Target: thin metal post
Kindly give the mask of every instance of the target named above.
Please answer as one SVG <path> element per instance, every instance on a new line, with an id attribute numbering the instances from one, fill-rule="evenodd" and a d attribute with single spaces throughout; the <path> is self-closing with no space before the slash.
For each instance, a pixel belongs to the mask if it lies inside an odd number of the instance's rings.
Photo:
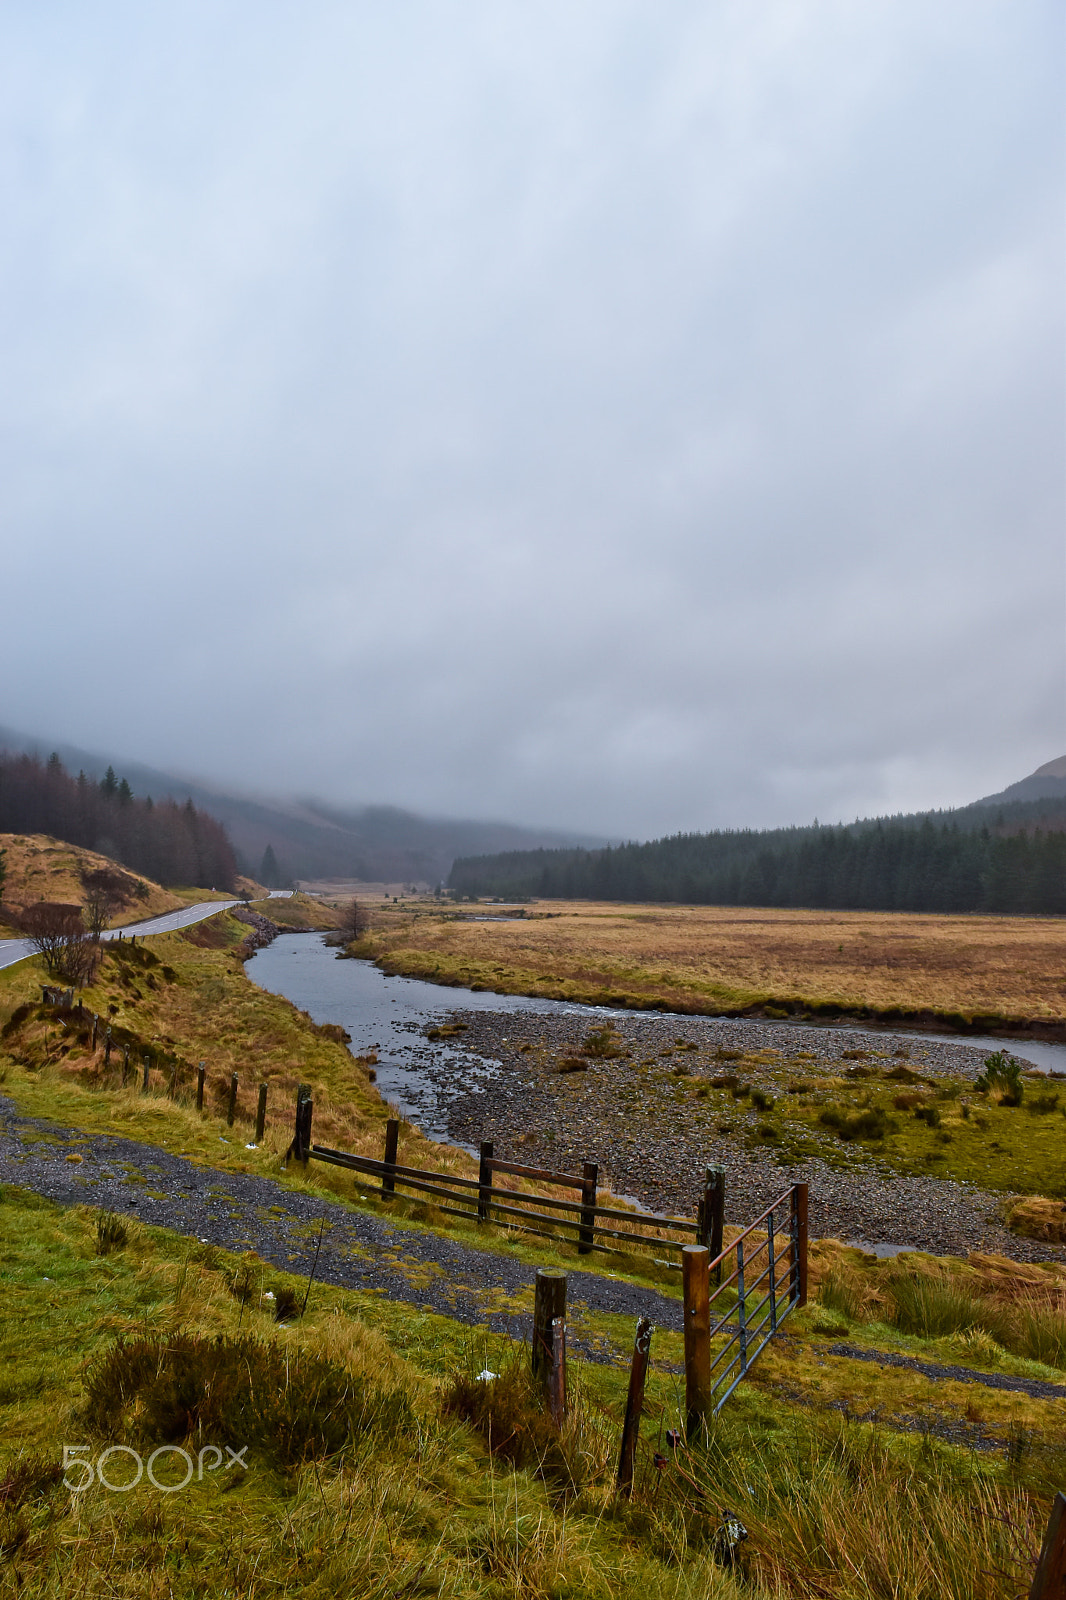
<path id="1" fill-rule="evenodd" d="M 232 1127 L 235 1119 L 237 1103 L 238 1081 L 238 1074 L 234 1071 L 231 1075 L 227 1113 L 227 1125 Z"/>
<path id="2" fill-rule="evenodd" d="M 770 1284 L 769 1288 L 770 1304 L 770 1324 L 772 1333 L 776 1333 L 777 1327 L 776 1275 L 774 1213 L 772 1209 L 767 1219 L 768 1231 L 768 1249 L 770 1273 Z"/>
<path id="3" fill-rule="evenodd" d="M 704 1232 L 701 1242 L 708 1247 L 713 1262 L 723 1251 L 725 1194 L 725 1169 L 720 1166 L 706 1168 L 703 1205 L 704 1221 Z M 720 1261 L 713 1269 L 715 1286 L 721 1285 L 722 1271 Z"/>
<path id="4" fill-rule="evenodd" d="M 267 1083 L 261 1083 L 259 1088 L 255 1135 L 256 1146 L 261 1143 L 264 1136 L 267 1099 Z"/>
<path id="5" fill-rule="evenodd" d="M 123 1054 L 122 1077 L 121 1081 L 122 1087 L 126 1087 L 129 1071 L 129 1043 L 123 1046 Z"/>
<path id="6" fill-rule="evenodd" d="M 793 1186 L 792 1201 L 794 1256 L 794 1289 L 797 1307 L 807 1305 L 808 1284 L 808 1183 L 798 1183 Z"/>
<path id="7" fill-rule="evenodd" d="M 149 1088 L 150 1056 L 146 1052 L 143 1057 L 143 1069 L 142 1092 L 147 1092 Z"/>
<path id="8" fill-rule="evenodd" d="M 105 1036 L 104 1057 L 104 1063 L 105 1067 L 109 1066 L 112 1047 L 112 1036 L 110 1024 L 106 1030 Z"/>
<path id="9" fill-rule="evenodd" d="M 198 1064 L 197 1073 L 196 1110 L 201 1113 L 203 1109 L 206 1066 L 206 1063 L 202 1061 Z"/>
<path id="10" fill-rule="evenodd" d="M 737 1270 L 737 1304 L 741 1374 L 747 1371 L 747 1333 L 744 1274 L 744 1253 L 743 1238 L 737 1240 L 736 1248 Z"/>

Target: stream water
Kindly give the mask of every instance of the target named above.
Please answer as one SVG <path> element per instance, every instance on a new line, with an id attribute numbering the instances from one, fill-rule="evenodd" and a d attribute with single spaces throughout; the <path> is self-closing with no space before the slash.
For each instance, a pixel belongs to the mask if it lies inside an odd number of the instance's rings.
<path id="1" fill-rule="evenodd" d="M 464 1050 L 459 1041 L 428 1041 L 425 1036 L 427 1026 L 445 1021 L 451 1011 L 524 1012 L 633 1018 L 641 1013 L 611 1011 L 607 1008 L 434 985 L 420 980 L 387 976 L 368 961 L 341 959 L 319 934 L 283 934 L 246 964 L 250 977 L 265 990 L 285 996 L 319 1023 L 337 1023 L 349 1032 L 353 1054 L 378 1053 L 377 1086 L 384 1099 L 396 1105 L 432 1139 L 455 1141 L 446 1128 L 450 1086 L 458 1095 L 491 1078 L 497 1069 L 482 1057 Z M 1066 1072 L 1066 1045 L 1023 1040 L 878 1030 L 868 1032 L 872 1041 L 943 1039 L 991 1050 L 1005 1049 L 1044 1071 Z M 849 1034 L 864 1032 L 849 1024 Z M 762 1030 L 775 1024 L 760 1022 Z M 794 1030 L 797 1023 L 780 1024 Z"/>

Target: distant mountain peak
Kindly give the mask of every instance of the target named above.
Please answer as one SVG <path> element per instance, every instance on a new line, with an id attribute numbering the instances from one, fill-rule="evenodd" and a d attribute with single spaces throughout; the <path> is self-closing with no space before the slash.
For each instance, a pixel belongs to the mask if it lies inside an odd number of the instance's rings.
<path id="1" fill-rule="evenodd" d="M 1066 754 L 1040 766 L 1031 776 L 1035 778 L 1048 777 L 1060 779 L 1066 779 Z"/>
<path id="2" fill-rule="evenodd" d="M 1001 792 L 984 798 L 976 803 L 982 805 L 1002 804 L 1017 801 L 1052 800 L 1066 799 L 1066 756 L 1062 756 L 1044 764 L 1027 777 L 1008 786 Z"/>

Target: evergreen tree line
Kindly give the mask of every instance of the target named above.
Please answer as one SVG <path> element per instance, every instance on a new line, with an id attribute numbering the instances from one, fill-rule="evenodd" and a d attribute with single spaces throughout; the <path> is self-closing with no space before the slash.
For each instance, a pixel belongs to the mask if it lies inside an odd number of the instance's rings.
<path id="1" fill-rule="evenodd" d="M 838 909 L 1066 914 L 1066 832 L 1023 826 L 1010 833 L 997 831 L 997 817 L 988 817 L 993 826 L 968 827 L 927 817 L 884 819 L 850 825 L 678 835 L 653 842 L 602 848 L 541 850 L 457 859 L 447 885 L 456 895 L 557 898 Z"/>
<path id="2" fill-rule="evenodd" d="M 81 772 L 73 778 L 55 753 L 44 763 L 34 756 L 0 751 L 0 832 L 49 835 L 74 845 L 94 850 L 162 884 L 233 889 L 237 868 L 233 850 L 222 824 L 187 801 L 182 805 L 169 798 L 155 805 L 150 797 L 136 798 L 126 780 L 118 778 L 110 766 L 100 783 Z"/>

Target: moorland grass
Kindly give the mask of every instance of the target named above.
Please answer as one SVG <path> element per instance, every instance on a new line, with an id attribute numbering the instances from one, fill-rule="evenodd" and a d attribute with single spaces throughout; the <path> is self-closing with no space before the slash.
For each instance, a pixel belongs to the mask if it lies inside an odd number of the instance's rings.
<path id="1" fill-rule="evenodd" d="M 1032 1408 L 1029 1450 L 980 1455 L 776 1400 L 770 1387 L 739 1390 L 704 1452 L 663 1452 L 663 1428 L 677 1421 L 677 1378 L 654 1361 L 632 1501 L 618 1501 L 612 1486 L 626 1373 L 572 1364 L 573 1414 L 560 1436 L 545 1429 L 520 1351 L 499 1337 L 367 1296 L 314 1285 L 306 1314 L 279 1328 L 263 1297 L 294 1281 L 251 1257 L 240 1258 L 134 1223 L 125 1244 L 100 1258 L 91 1211 L 67 1211 L 8 1187 L 0 1192 L 0 1275 L 8 1315 L 0 1327 L 0 1542 L 0 1594 L 44 1599 L 63 1594 L 139 1597 L 418 1594 L 465 1596 L 676 1596 L 680 1600 L 764 1600 L 819 1595 L 831 1600 L 991 1599 L 1027 1585 L 1059 1460 L 1040 1441 L 1051 1408 Z M 112 1443 L 211 1443 L 251 1443 L 242 1468 L 209 1471 L 178 1494 L 163 1493 L 144 1480 L 128 1491 L 67 1491 L 56 1476 L 64 1442 L 85 1445 L 91 1461 Z M 472 1396 L 478 1364 L 499 1374 Z M 129 1463 L 111 1458 L 111 1481 L 124 1482 Z M 737 1519 L 749 1535 L 737 1546 L 725 1535 Z M 523 1450 L 498 1446 L 524 1428 Z M 810 1370 L 793 1361 L 790 1382 Z"/>
<path id="2" fill-rule="evenodd" d="M 449 984 L 645 1009 L 658 1007 L 682 1012 L 853 1015 L 874 1019 L 919 1018 L 948 1027 L 975 1021 L 982 1028 L 1035 1021 L 1066 1026 L 1061 978 L 1066 936 L 1061 919 L 675 906 L 634 906 L 589 902 L 534 902 L 517 921 L 473 921 L 471 914 L 426 903 L 371 906 L 372 927 L 358 948 L 392 971 Z"/>

